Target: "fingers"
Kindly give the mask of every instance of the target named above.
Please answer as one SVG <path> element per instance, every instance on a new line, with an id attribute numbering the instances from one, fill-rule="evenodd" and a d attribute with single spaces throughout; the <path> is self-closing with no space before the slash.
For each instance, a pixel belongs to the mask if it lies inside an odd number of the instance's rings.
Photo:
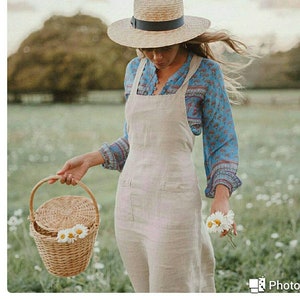
<path id="1" fill-rule="evenodd" d="M 237 235 L 237 227 L 235 221 L 232 226 L 232 229 L 228 230 L 224 230 L 220 235 L 220 237 L 223 237 L 226 236 L 231 230 L 236 237 Z"/>
<path id="2" fill-rule="evenodd" d="M 52 184 L 54 183 L 58 180 L 56 179 L 51 179 L 47 181 L 49 182 L 47 183 Z"/>
<path id="3" fill-rule="evenodd" d="M 72 174 L 67 173 L 68 170 L 72 169 L 72 165 L 71 160 L 68 160 L 64 165 L 61 170 L 59 170 L 56 174 L 61 176 L 60 181 L 63 184 L 71 185 L 75 185 L 77 184 L 77 180 L 74 178 Z M 56 183 L 55 182 L 59 179 L 51 179 L 47 182 L 50 184 Z"/>
<path id="4" fill-rule="evenodd" d="M 62 184 L 73 185 L 75 186 L 77 184 L 77 180 L 74 178 L 72 174 L 64 174 L 63 176 L 62 174 L 60 181 Z"/>
<path id="5" fill-rule="evenodd" d="M 73 186 L 77 185 L 78 182 L 77 181 L 73 176 L 72 174 L 64 174 L 63 176 L 62 174 L 60 181 L 62 184 L 73 185 Z M 49 184 L 54 184 L 58 179 L 51 179 L 49 180 L 48 181 Z"/>
<path id="6" fill-rule="evenodd" d="M 235 222 L 233 225 L 233 232 L 236 237 L 237 235 L 237 227 Z"/>

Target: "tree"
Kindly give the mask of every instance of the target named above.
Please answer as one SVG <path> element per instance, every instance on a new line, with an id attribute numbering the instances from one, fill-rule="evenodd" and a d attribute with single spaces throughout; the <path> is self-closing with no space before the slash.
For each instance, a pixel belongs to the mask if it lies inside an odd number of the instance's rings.
<path id="1" fill-rule="evenodd" d="M 67 101 L 75 101 L 77 96 L 89 90 L 118 89 L 123 88 L 123 81 L 125 68 L 130 59 L 135 56 L 135 51 L 118 45 L 111 41 L 106 34 L 107 27 L 100 19 L 82 14 L 78 14 L 72 17 L 58 16 L 54 16 L 47 20 L 41 30 L 34 32 L 22 42 L 17 52 L 8 58 L 8 91 L 13 93 L 28 92 L 51 92 L 56 102 Z"/>

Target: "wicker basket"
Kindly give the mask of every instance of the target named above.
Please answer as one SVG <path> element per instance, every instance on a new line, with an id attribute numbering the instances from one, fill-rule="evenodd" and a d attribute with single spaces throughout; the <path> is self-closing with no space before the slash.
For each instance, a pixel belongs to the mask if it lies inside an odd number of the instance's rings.
<path id="1" fill-rule="evenodd" d="M 92 255 L 93 247 L 97 236 L 100 220 L 98 205 L 92 192 L 86 185 L 79 181 L 78 185 L 82 187 L 89 195 L 91 199 L 81 196 L 70 196 L 70 195 L 53 198 L 47 201 L 34 212 L 33 203 L 35 193 L 40 186 L 51 179 L 60 179 L 60 176 L 50 176 L 38 182 L 32 190 L 30 197 L 30 204 L 29 206 L 30 214 L 29 218 L 30 222 L 30 232 L 34 239 L 39 253 L 48 272 L 55 276 L 64 277 L 74 276 L 86 270 Z M 59 230 L 71 228 L 77 224 L 81 224 L 88 228 L 88 233 L 83 239 L 77 239 L 72 243 L 58 243 L 57 236 Z"/>

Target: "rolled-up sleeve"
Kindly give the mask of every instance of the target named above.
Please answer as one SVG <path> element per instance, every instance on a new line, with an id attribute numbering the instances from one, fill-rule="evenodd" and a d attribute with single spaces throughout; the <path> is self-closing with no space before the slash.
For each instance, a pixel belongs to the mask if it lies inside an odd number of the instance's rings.
<path id="1" fill-rule="evenodd" d="M 202 105 L 202 118 L 203 140 L 204 162 L 207 179 L 207 185 L 205 192 L 207 197 L 213 198 L 215 194 L 216 186 L 220 184 L 225 185 L 229 190 L 230 194 L 241 185 L 241 181 L 236 175 L 239 161 L 238 148 L 238 144 L 231 108 L 225 87 L 222 73 L 219 65 L 214 62 L 210 62 L 210 67 L 206 79 L 207 90 Z"/>
<path id="2" fill-rule="evenodd" d="M 114 170 L 122 171 L 123 168 L 127 158 L 129 150 L 129 146 L 128 141 L 125 137 L 122 137 L 117 140 L 113 143 L 109 145 L 108 143 L 104 143 L 99 150 L 104 159 L 104 162 L 103 167 L 107 169 Z"/>

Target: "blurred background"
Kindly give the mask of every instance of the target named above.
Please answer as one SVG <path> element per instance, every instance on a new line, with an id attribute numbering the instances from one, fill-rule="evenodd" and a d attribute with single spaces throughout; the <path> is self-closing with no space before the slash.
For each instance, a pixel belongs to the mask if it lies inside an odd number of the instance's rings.
<path id="1" fill-rule="evenodd" d="M 133 1 L 99 0 L 48 1 L 28 0 L 8 0 L 8 101 L 13 102 L 51 101 L 55 102 L 94 101 L 95 94 L 90 91 L 98 91 L 122 89 L 124 69 L 128 61 L 135 56 L 135 51 L 117 45 L 109 40 L 106 34 L 107 25 L 120 18 L 130 17 L 133 10 Z M 185 0 L 185 13 L 209 18 L 212 22 L 212 29 L 226 29 L 246 43 L 251 51 L 261 56 L 244 72 L 245 80 L 244 85 L 249 89 L 300 89 L 299 77 L 300 73 L 299 43 L 300 39 L 300 28 L 299 24 L 300 10 L 300 2 L 296 0 L 283 1 L 271 0 L 245 0 L 207 1 Z M 275 100 L 272 93 L 271 98 Z"/>
<path id="2" fill-rule="evenodd" d="M 30 192 L 34 185 L 43 178 L 56 173 L 67 159 L 79 154 L 99 148 L 103 142 L 111 143 L 123 134 L 124 114 L 123 80 L 126 65 L 136 54 L 135 50 L 117 45 L 109 40 L 106 33 L 107 26 L 117 19 L 131 17 L 133 9 L 133 0 L 7 0 L 7 145 L 8 149 L 7 166 L 8 201 L 7 206 L 8 257 L 7 266 L 7 287 L 9 292 L 131 292 L 132 288 L 121 261 L 114 237 L 113 219 L 114 199 L 119 173 L 97 168 L 90 169 L 83 181 L 93 190 L 101 212 L 101 227 L 90 266 L 86 272 L 74 278 L 55 278 L 47 273 L 28 231 L 28 204 Z M 240 159 L 239 176 L 244 184 L 232 196 L 231 205 L 236 214 L 239 235 L 236 240 L 237 248 L 233 250 L 224 238 L 212 237 L 217 261 L 216 282 L 218 292 L 249 292 L 248 279 L 265 276 L 267 280 L 278 280 L 282 282 L 300 282 L 300 253 L 299 249 L 300 233 L 300 169 L 300 0 L 211 0 L 207 1 L 185 0 L 185 14 L 205 17 L 211 20 L 213 29 L 226 29 L 245 43 L 257 57 L 250 66 L 243 70 L 244 100 L 241 104 L 232 106 L 240 147 Z M 62 193 L 85 193 L 81 189 L 57 185 L 41 187 L 36 196 L 35 209 L 47 200 Z M 193 155 L 203 192 L 206 182 L 203 165 L 202 142 L 198 137 Z M 231 55 L 222 48 L 217 48 L 220 54 L 236 62 L 240 62 L 240 57 Z M 203 196 L 203 215 L 207 217 L 211 200 Z"/>

